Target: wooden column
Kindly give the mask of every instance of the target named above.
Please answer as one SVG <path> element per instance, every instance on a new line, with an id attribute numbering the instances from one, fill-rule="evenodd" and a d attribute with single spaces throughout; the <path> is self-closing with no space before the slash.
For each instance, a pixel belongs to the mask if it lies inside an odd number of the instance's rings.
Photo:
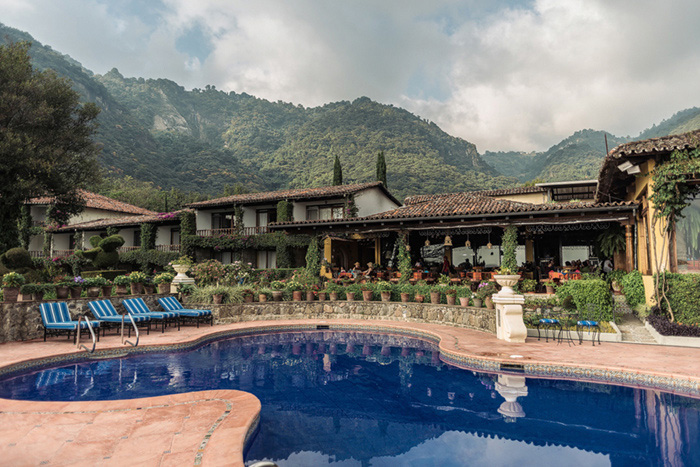
<path id="1" fill-rule="evenodd" d="M 374 248 L 375 250 L 374 261 L 374 265 L 381 264 L 381 239 L 377 237 L 376 239 L 375 237 L 375 244 Z"/>
<path id="2" fill-rule="evenodd" d="M 330 237 L 324 238 L 323 249 L 323 254 L 327 264 L 332 268 L 332 241 Z M 320 275 L 328 278 L 332 278 L 332 270 L 326 270 L 325 266 L 322 264 Z"/>
<path id="3" fill-rule="evenodd" d="M 533 262 L 533 264 L 535 259 L 534 256 L 534 240 L 531 238 L 526 238 L 525 246 L 526 260 L 528 262 Z"/>
<path id="4" fill-rule="evenodd" d="M 634 269 L 634 250 L 632 225 L 625 225 L 626 251 L 626 271 L 629 272 Z"/>

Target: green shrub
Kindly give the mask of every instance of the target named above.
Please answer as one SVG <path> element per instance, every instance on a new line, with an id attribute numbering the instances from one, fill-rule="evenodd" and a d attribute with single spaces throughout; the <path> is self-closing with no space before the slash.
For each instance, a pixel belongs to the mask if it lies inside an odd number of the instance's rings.
<path id="1" fill-rule="evenodd" d="M 562 305 L 568 308 L 574 308 L 580 312 L 586 312 L 588 303 L 595 305 L 597 312 L 601 312 L 600 319 L 607 320 L 612 320 L 613 302 L 608 283 L 601 279 L 595 279 L 583 280 L 578 280 L 568 281 L 560 285 L 556 290 L 556 294 Z"/>
<path id="2" fill-rule="evenodd" d="M 11 272 L 4 275 L 2 279 L 2 285 L 5 287 L 19 287 L 25 283 L 25 279 L 23 275 L 16 272 Z"/>
<path id="3" fill-rule="evenodd" d="M 533 279 L 525 279 L 521 281 L 520 281 L 519 285 L 520 291 L 524 293 L 531 292 L 535 292 L 536 287 L 537 285 L 537 281 Z"/>
<path id="4" fill-rule="evenodd" d="M 665 272 L 666 294 L 672 308 L 676 322 L 683 324 L 700 325 L 700 274 L 682 274 Z M 661 300 L 662 310 L 667 311 L 667 305 L 665 300 Z M 662 281 L 658 281 L 660 286 Z"/>
<path id="5" fill-rule="evenodd" d="M 637 269 L 627 274 L 621 279 L 620 284 L 628 305 L 633 308 L 646 303 L 646 299 L 644 286 L 641 273 Z"/>
<path id="6" fill-rule="evenodd" d="M 30 253 L 26 249 L 19 247 L 7 250 L 0 258 L 1 263 L 10 270 L 25 272 L 34 266 Z"/>
<path id="7" fill-rule="evenodd" d="M 127 271 L 123 270 L 93 270 L 91 271 L 82 271 L 82 277 L 85 278 L 92 277 L 101 276 L 108 280 L 114 280 L 118 276 L 122 275 L 126 275 Z"/>

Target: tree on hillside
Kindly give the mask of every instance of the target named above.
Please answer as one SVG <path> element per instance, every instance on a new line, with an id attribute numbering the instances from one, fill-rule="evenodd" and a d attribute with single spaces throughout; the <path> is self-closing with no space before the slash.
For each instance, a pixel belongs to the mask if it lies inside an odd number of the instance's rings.
<path id="1" fill-rule="evenodd" d="M 31 66 L 29 52 L 30 44 L 25 42 L 0 46 L 0 161 L 0 252 L 18 244 L 17 222 L 20 217 L 22 203 L 29 198 L 44 195 L 54 197 L 58 206 L 79 209 L 81 204 L 79 189 L 84 189 L 98 178 L 99 172 L 96 157 L 99 150 L 91 138 L 96 130 L 96 119 L 100 109 L 93 103 L 80 104 L 78 93 L 72 90 L 69 81 L 60 78 L 52 71 L 39 72 Z"/>
<path id="2" fill-rule="evenodd" d="M 333 183 L 332 183 L 334 186 L 343 184 L 343 180 L 342 169 L 338 156 L 336 155 L 335 157 L 333 177 Z"/>
<path id="3" fill-rule="evenodd" d="M 386 164 L 384 155 L 384 151 L 380 151 L 377 156 L 376 169 L 376 177 L 377 181 L 381 181 L 385 187 L 387 186 L 386 171 Z"/>

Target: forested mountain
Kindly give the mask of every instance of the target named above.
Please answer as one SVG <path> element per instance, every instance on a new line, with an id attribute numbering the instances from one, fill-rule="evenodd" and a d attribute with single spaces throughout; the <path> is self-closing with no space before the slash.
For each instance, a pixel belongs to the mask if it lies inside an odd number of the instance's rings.
<path id="1" fill-rule="evenodd" d="M 102 109 L 97 139 L 104 146 L 100 161 L 110 176 L 130 176 L 137 180 L 150 181 L 164 189 L 177 188 L 181 190 L 218 194 L 227 186 L 241 183 L 249 190 L 270 190 L 282 188 L 325 185 L 331 182 L 334 156 L 338 155 L 342 163 L 345 182 L 374 181 L 376 155 L 380 150 L 386 154 L 389 188 L 399 197 L 420 192 L 438 192 L 496 188 L 512 185 L 514 179 L 501 176 L 481 159 L 473 144 L 445 133 L 436 125 L 399 108 L 375 102 L 365 97 L 312 108 L 280 102 L 272 102 L 242 93 L 217 91 L 213 86 L 189 91 L 167 79 L 124 78 L 115 68 L 102 76 L 94 74 L 72 59 L 36 42 L 28 34 L 0 25 L 0 37 L 5 41 L 29 40 L 33 43 L 30 53 L 36 66 L 41 69 L 51 68 L 72 81 L 85 100 L 96 102 Z"/>

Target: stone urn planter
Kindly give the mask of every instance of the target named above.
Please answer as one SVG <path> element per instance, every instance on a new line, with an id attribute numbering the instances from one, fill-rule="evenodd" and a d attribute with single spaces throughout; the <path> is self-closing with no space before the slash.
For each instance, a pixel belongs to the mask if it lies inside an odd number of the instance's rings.
<path id="1" fill-rule="evenodd" d="M 293 291 L 292 293 L 292 297 L 293 301 L 301 301 L 302 299 L 303 292 L 301 291 Z"/>
<path id="2" fill-rule="evenodd" d="M 112 285 L 106 285 L 101 287 L 102 296 L 105 297 L 110 297 L 112 294 Z"/>
<path id="3" fill-rule="evenodd" d="M 408 303 L 410 298 L 410 294 L 405 292 L 401 292 L 403 293 L 400 293 L 401 301 L 403 303 Z"/>
<path id="4" fill-rule="evenodd" d="M 325 301 L 326 299 L 326 292 L 319 292 L 318 295 L 318 300 L 321 301 Z"/>
<path id="5" fill-rule="evenodd" d="M 18 299 L 19 295 L 20 287 L 5 287 L 3 288 L 4 300 L 6 302 L 16 302 Z"/>
<path id="6" fill-rule="evenodd" d="M 484 301 L 487 309 L 493 310 L 495 307 L 492 299 L 491 296 L 487 296 Z"/>
<path id="7" fill-rule="evenodd" d="M 477 308 L 481 308 L 483 305 L 483 303 L 482 299 L 476 298 L 473 301 L 473 306 Z"/>
<path id="8" fill-rule="evenodd" d="M 258 295 L 258 301 L 262 303 L 267 302 L 267 295 L 263 293 L 262 293 Z"/>
<path id="9" fill-rule="evenodd" d="M 101 287 L 97 286 L 95 287 L 89 287 L 86 289 L 86 293 L 87 297 L 96 298 L 94 297 L 99 297 L 101 293 Z"/>
<path id="10" fill-rule="evenodd" d="M 447 295 L 446 297 L 447 305 L 455 305 L 456 303 L 456 295 Z"/>
<path id="11" fill-rule="evenodd" d="M 516 274 L 512 275 L 494 275 L 493 278 L 502 288 L 499 294 L 502 295 L 511 295 L 515 294 L 513 288 L 518 282 L 520 278 L 520 274 Z"/>
<path id="12" fill-rule="evenodd" d="M 306 293 L 306 301 L 314 301 L 315 297 L 315 293 L 310 291 Z"/>
<path id="13" fill-rule="evenodd" d="M 415 302 L 419 303 L 423 303 L 425 298 L 425 296 L 420 294 L 416 294 L 414 298 L 415 298 Z"/>
<path id="14" fill-rule="evenodd" d="M 55 287 L 57 299 L 65 299 L 69 297 L 69 287 L 67 286 L 62 286 L 60 285 Z"/>
<path id="15" fill-rule="evenodd" d="M 346 292 L 346 300 L 349 301 L 354 301 L 355 299 L 355 292 Z"/>
<path id="16" fill-rule="evenodd" d="M 465 307 L 467 307 L 469 304 L 469 297 L 459 297 L 460 305 L 460 306 Z"/>
<path id="17" fill-rule="evenodd" d="M 223 298 L 223 294 L 213 294 L 212 297 L 213 304 L 222 304 Z"/>
<path id="18" fill-rule="evenodd" d="M 622 289 L 620 284 L 615 280 L 614 279 L 611 283 L 611 286 L 615 294 L 619 294 L 620 293 Z"/>
<path id="19" fill-rule="evenodd" d="M 381 299 L 383 302 L 387 302 L 391 301 L 391 292 L 381 292 Z"/>
<path id="20" fill-rule="evenodd" d="M 168 294 L 170 291 L 170 283 L 161 283 L 159 284 L 158 285 L 158 293 L 161 294 Z"/>
<path id="21" fill-rule="evenodd" d="M 362 293 L 364 302 L 365 301 L 372 301 L 372 297 L 373 293 L 371 290 L 363 290 Z"/>
<path id="22" fill-rule="evenodd" d="M 127 293 L 127 286 L 125 285 L 116 285 L 115 288 L 116 294 L 119 295 L 126 295 Z"/>
<path id="23" fill-rule="evenodd" d="M 79 299 L 82 293 L 82 288 L 80 287 L 69 287 L 70 297 L 72 299 Z"/>
<path id="24" fill-rule="evenodd" d="M 177 274 L 175 278 L 177 283 L 178 282 L 186 282 L 190 280 L 190 279 L 186 274 L 190 267 L 191 266 L 179 264 L 173 264 L 172 266 L 175 271 Z"/>
<path id="25" fill-rule="evenodd" d="M 436 292 L 432 291 L 431 290 L 430 295 L 431 304 L 439 304 L 440 302 L 440 292 Z"/>
<path id="26" fill-rule="evenodd" d="M 273 291 L 272 294 L 272 299 L 275 301 L 282 301 L 283 297 L 283 292 L 281 291 Z"/>
<path id="27" fill-rule="evenodd" d="M 332 301 L 337 301 L 338 299 L 338 293 L 336 292 L 330 292 L 329 295 L 329 299 Z"/>

